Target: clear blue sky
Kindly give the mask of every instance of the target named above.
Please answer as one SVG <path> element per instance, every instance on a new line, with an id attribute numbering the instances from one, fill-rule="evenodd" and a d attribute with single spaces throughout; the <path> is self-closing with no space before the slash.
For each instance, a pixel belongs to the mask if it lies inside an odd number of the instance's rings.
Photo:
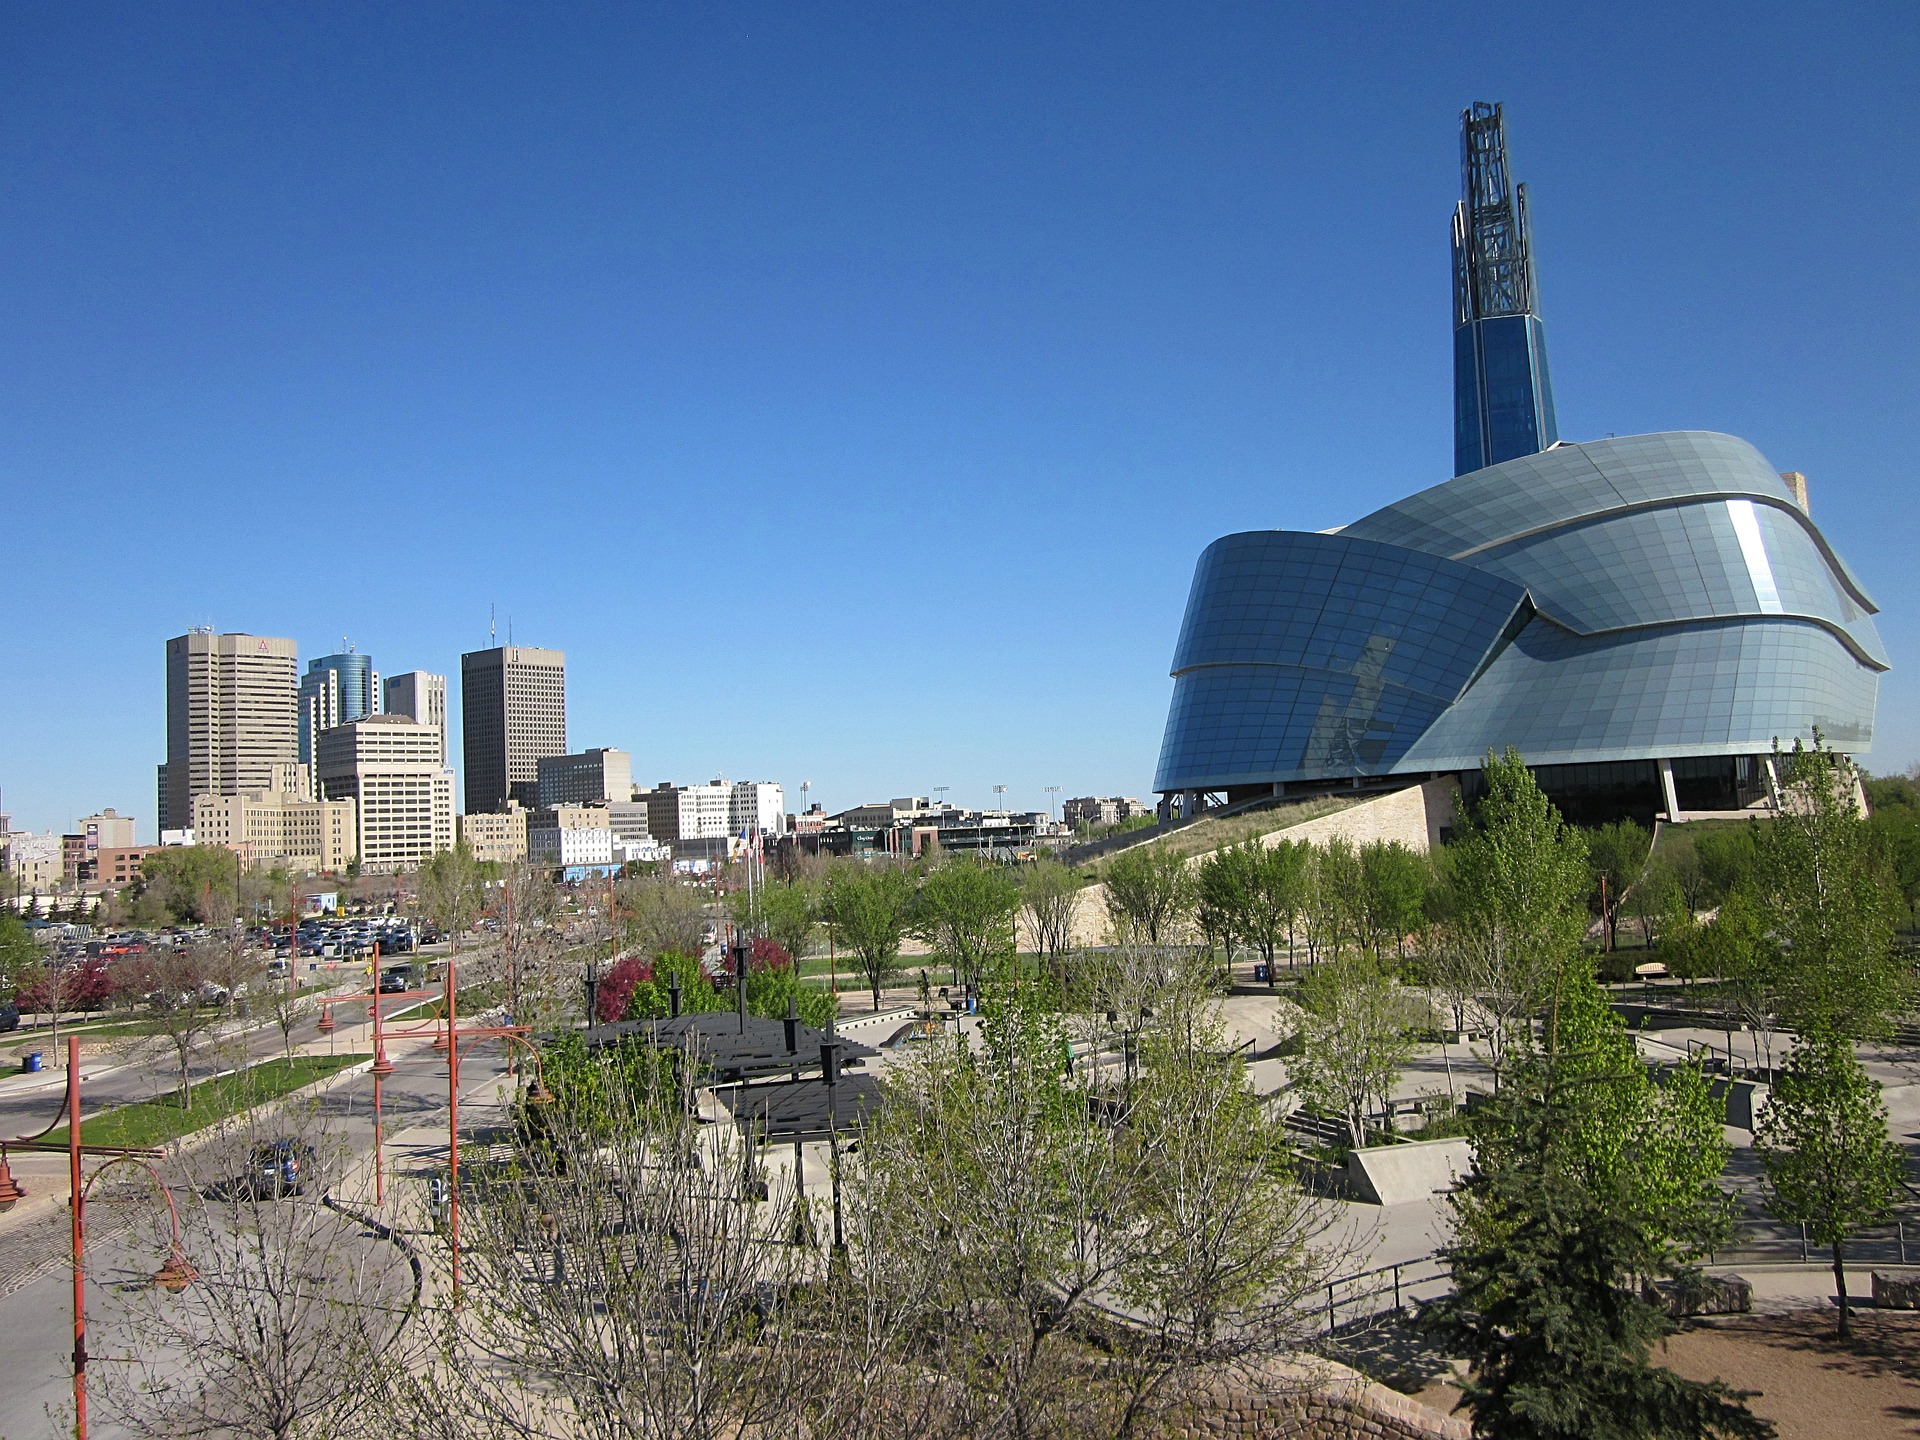
<path id="1" fill-rule="evenodd" d="M 1475 98 L 1506 102 L 1517 175 L 1530 183 L 1561 432 L 1569 439 L 1677 428 L 1729 430 L 1810 479 L 1813 513 L 1877 596 L 1896 671 L 1882 684 L 1876 770 L 1920 759 L 1913 457 L 1919 452 L 1920 7 L 1600 5 L 628 5 L 10 6 L 0 24 L 0 528 L 7 612 L 0 680 L 0 787 L 17 824 L 45 829 L 107 804 L 153 825 L 165 638 L 197 623 L 297 638 L 304 662 L 349 636 L 384 669 L 457 670 L 497 604 L 501 635 L 568 651 L 571 741 L 629 748 L 638 778 L 772 777 L 833 807 L 945 785 L 963 802 L 1148 790 L 1170 688 L 1166 669 L 1196 554 L 1225 531 L 1337 525 L 1451 472 L 1447 220 L 1458 189 L 1457 112 Z"/>

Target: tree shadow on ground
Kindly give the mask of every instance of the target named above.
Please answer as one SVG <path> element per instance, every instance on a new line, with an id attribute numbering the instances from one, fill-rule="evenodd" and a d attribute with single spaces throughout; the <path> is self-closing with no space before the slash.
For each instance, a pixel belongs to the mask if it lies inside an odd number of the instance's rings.
<path id="1" fill-rule="evenodd" d="M 1876 1377 L 1892 1374 L 1920 1384 L 1920 1312 L 1856 1309 L 1852 1316 L 1853 1336 L 1842 1343 L 1835 1335 L 1836 1315 L 1833 1310 L 1804 1309 L 1784 1313 L 1722 1317 L 1693 1321 L 1689 1327 L 1736 1335 L 1755 1344 L 1820 1357 L 1820 1366 L 1843 1374 Z"/>
<path id="2" fill-rule="evenodd" d="M 1325 1339 L 1320 1349 L 1328 1358 L 1349 1366 L 1386 1387 L 1408 1395 L 1419 1393 L 1436 1379 L 1452 1379 L 1456 1368 L 1438 1340 L 1417 1330 L 1412 1314 L 1396 1315 L 1390 1312 L 1344 1327 Z"/>

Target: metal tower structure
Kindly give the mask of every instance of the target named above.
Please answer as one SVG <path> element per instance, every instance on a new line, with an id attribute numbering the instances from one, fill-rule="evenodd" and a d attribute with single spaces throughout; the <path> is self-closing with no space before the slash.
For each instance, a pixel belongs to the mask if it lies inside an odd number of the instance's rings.
<path id="1" fill-rule="evenodd" d="M 1510 184 L 1502 106 L 1477 101 L 1462 113 L 1462 200 L 1454 213 L 1452 231 L 1455 326 L 1456 475 L 1548 448 L 1558 440 L 1531 250 L 1526 186 Z"/>

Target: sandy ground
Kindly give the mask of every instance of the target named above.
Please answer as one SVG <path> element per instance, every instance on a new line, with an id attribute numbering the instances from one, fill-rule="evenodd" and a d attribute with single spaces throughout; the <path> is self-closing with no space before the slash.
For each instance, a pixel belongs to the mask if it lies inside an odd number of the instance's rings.
<path id="1" fill-rule="evenodd" d="M 1856 1311 L 1853 1340 L 1845 1347 L 1834 1339 L 1834 1313 L 1805 1309 L 1783 1314 L 1741 1316 L 1702 1322 L 1668 1339 L 1663 1359 L 1677 1372 L 1692 1379 L 1722 1379 L 1736 1389 L 1753 1392 L 1748 1402 L 1755 1413 L 1775 1422 L 1781 1440 L 1879 1440 L 1920 1435 L 1920 1312 Z M 1450 1412 L 1460 1396 L 1455 1387 L 1435 1381 L 1415 1397 L 1442 1413 Z"/>

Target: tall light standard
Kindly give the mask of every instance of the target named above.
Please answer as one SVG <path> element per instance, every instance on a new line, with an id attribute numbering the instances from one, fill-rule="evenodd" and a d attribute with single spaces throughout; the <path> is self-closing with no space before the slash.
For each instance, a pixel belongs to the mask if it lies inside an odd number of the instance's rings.
<path id="1" fill-rule="evenodd" d="M 1057 784 L 1044 787 L 1049 796 L 1049 805 L 1048 816 L 1050 825 L 1054 818 L 1054 807 L 1055 803 L 1052 797 L 1061 792 L 1062 787 Z"/>

